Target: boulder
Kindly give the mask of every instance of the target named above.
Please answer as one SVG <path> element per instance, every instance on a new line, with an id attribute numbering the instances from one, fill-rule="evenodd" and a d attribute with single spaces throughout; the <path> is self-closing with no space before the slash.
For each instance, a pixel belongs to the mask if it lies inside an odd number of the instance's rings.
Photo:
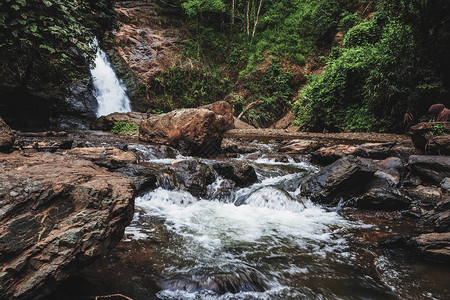
<path id="1" fill-rule="evenodd" d="M 212 156 L 221 153 L 221 144 L 224 132 L 232 128 L 233 124 L 228 118 L 215 113 L 209 109 L 201 108 L 195 109 L 185 109 L 175 110 L 166 114 L 152 116 L 141 123 L 139 131 L 140 131 L 139 138 L 142 141 L 168 145 L 194 156 Z"/>
<path id="2" fill-rule="evenodd" d="M 336 145 L 327 147 L 323 147 L 312 153 L 312 157 L 313 161 L 323 165 L 329 164 L 346 155 L 350 155 L 373 159 L 385 159 L 389 157 L 398 157 L 405 160 L 411 155 L 418 153 L 411 142 L 406 140 L 398 143 L 397 142 L 377 143 L 367 143 L 359 145 Z"/>
<path id="3" fill-rule="evenodd" d="M 411 239 L 410 244 L 422 254 L 425 258 L 430 260 L 437 261 L 450 262 L 450 232 L 446 232 L 444 233 L 435 233 L 423 234 Z"/>
<path id="4" fill-rule="evenodd" d="M 110 173 L 88 161 L 65 155 L 46 153 L 35 153 L 23 155 L 15 153 L 9 155 L 0 154 L 0 220 L 0 299 L 28 299 L 40 297 L 52 291 L 56 285 L 84 266 L 90 263 L 95 259 L 104 255 L 121 240 L 125 228 L 131 221 L 133 214 L 133 183 L 118 173 Z"/>
<path id="5" fill-rule="evenodd" d="M 317 163 L 324 165 L 330 164 L 347 155 L 353 155 L 359 151 L 359 147 L 351 145 L 336 145 L 328 147 L 322 147 L 312 153 L 312 160 Z"/>
<path id="6" fill-rule="evenodd" d="M 1 117 L 0 118 L 0 151 L 8 151 L 13 145 L 15 141 L 15 136 L 12 131 L 10 127 L 5 123 Z"/>
<path id="7" fill-rule="evenodd" d="M 235 119 L 233 115 L 233 110 L 231 104 L 225 101 L 219 101 L 206 105 L 198 107 L 198 108 L 202 108 L 210 110 L 219 115 L 223 116 L 231 130 L 231 128 L 233 128 L 234 121 Z"/>
<path id="8" fill-rule="evenodd" d="M 315 150 L 320 146 L 318 142 L 317 141 L 309 140 L 300 140 L 296 139 L 289 142 L 285 145 L 280 148 L 279 152 L 290 154 L 303 154 L 308 153 Z"/>
<path id="9" fill-rule="evenodd" d="M 233 181 L 237 186 L 242 187 L 248 186 L 258 181 L 256 173 L 252 166 L 251 166 L 246 163 L 237 161 L 232 163 L 226 162 L 215 163 L 213 166 L 214 170 L 221 176 L 225 178 Z"/>
<path id="10" fill-rule="evenodd" d="M 157 178 L 155 174 L 155 170 L 146 167 L 146 166 L 134 164 L 127 164 L 127 165 L 114 171 L 119 172 L 133 181 L 136 188 L 136 193 L 139 194 L 148 190 L 148 189 L 152 189 L 156 188 Z"/>
<path id="11" fill-rule="evenodd" d="M 172 173 L 178 188 L 186 190 L 194 196 L 199 197 L 205 196 L 207 191 L 207 186 L 214 182 L 215 178 L 214 169 L 211 167 L 194 159 L 190 159 L 186 160 L 174 160 L 168 170 Z"/>
<path id="12" fill-rule="evenodd" d="M 362 188 L 363 192 L 362 196 L 356 197 L 355 202 L 356 207 L 366 209 L 390 211 L 395 210 L 406 209 L 411 206 L 411 201 L 402 195 L 397 188 L 400 181 L 400 173 L 403 168 L 403 165 L 400 158 L 388 158 L 388 159 L 377 162 L 377 170 L 374 174 L 374 177 Z"/>
<path id="13" fill-rule="evenodd" d="M 114 147 L 109 147 L 105 148 L 101 147 L 90 147 L 88 148 L 75 148 L 71 150 L 64 152 L 66 155 L 73 156 L 91 161 L 95 164 L 99 166 L 108 168 L 109 170 L 113 170 L 124 167 L 128 164 L 136 163 L 137 159 L 136 155 L 132 152 L 126 152 Z"/>
<path id="14" fill-rule="evenodd" d="M 351 156 L 347 156 L 342 158 L 330 165 L 322 169 L 307 180 L 301 187 L 301 195 L 308 197 L 313 201 L 326 204 L 336 203 L 341 199 L 349 199 L 353 196 L 361 194 L 365 186 L 370 180 L 374 178 L 374 174 L 377 170 L 376 165 L 371 159 L 358 158 Z"/>
<path id="15" fill-rule="evenodd" d="M 403 196 L 394 192 L 394 191 L 388 188 L 372 188 L 365 193 L 360 197 L 357 198 L 356 202 L 356 206 L 360 208 L 390 211 L 393 210 L 406 209 L 410 207 L 411 203 Z"/>
<path id="16" fill-rule="evenodd" d="M 428 141 L 426 148 L 426 152 L 430 154 L 445 155 L 450 155 L 450 134 L 449 134 L 444 135 L 431 137 Z"/>
<path id="17" fill-rule="evenodd" d="M 91 129 L 95 130 L 110 131 L 113 127 L 116 122 L 122 122 L 133 123 L 138 125 L 147 118 L 147 113 L 132 112 L 122 113 L 116 112 L 110 114 L 106 116 L 102 116 L 95 120 L 93 124 L 91 125 Z"/>
<path id="18" fill-rule="evenodd" d="M 450 122 L 422 122 L 410 128 L 411 137 L 414 144 L 417 148 L 430 154 L 450 155 Z"/>
<path id="19" fill-rule="evenodd" d="M 422 216 L 418 224 L 422 226 L 432 227 L 434 231 L 439 232 L 450 232 L 450 198 L 445 200 L 440 202 L 436 205 L 434 209 L 428 212 Z"/>
<path id="20" fill-rule="evenodd" d="M 401 174 L 404 169 L 403 163 L 402 162 L 400 158 L 396 157 L 391 157 L 384 160 L 378 161 L 377 163 L 377 167 L 378 169 L 375 174 L 376 176 L 381 177 L 387 180 L 391 186 L 398 186 L 400 182 L 401 176 Z"/>
<path id="21" fill-rule="evenodd" d="M 433 202 L 431 203 L 435 203 L 442 197 L 442 193 L 441 191 L 438 187 L 430 186 L 426 186 L 420 185 L 412 189 L 408 190 L 409 195 L 414 198 L 422 200 L 427 200 Z"/>
<path id="22" fill-rule="evenodd" d="M 417 155 L 411 155 L 408 161 L 409 165 L 414 173 L 415 173 L 422 178 L 430 182 L 435 184 L 439 184 L 443 181 L 445 177 L 450 177 L 450 156 L 439 156 Z"/>

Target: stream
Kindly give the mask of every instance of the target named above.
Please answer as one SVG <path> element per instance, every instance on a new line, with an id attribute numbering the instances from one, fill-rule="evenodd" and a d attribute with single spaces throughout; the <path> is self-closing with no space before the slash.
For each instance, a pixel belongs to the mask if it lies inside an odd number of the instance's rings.
<path id="1" fill-rule="evenodd" d="M 134 219 L 126 230 L 124 239 L 112 253 L 89 267 L 67 285 L 62 287 L 64 295 L 103 295 L 120 293 L 135 300 L 142 299 L 447 299 L 450 295 L 450 273 L 448 266 L 422 262 L 396 248 L 381 248 L 371 238 L 385 235 L 391 237 L 412 232 L 413 226 L 394 220 L 381 221 L 377 218 L 356 217 L 342 209 L 330 209 L 315 204 L 306 199 L 302 202 L 299 187 L 304 179 L 319 169 L 299 157 L 295 160 L 285 155 L 274 155 L 273 144 L 252 143 L 259 149 L 256 153 L 241 154 L 236 158 L 223 159 L 229 162 L 244 161 L 253 166 L 259 181 L 245 188 L 229 187 L 218 174 L 204 198 L 195 197 L 188 192 L 166 184 L 159 175 L 159 186 L 136 198 Z M 141 163 L 156 169 L 170 165 L 174 158 L 167 158 L 156 146 L 136 144 L 128 145 L 142 159 Z M 213 164 L 214 160 L 201 159 L 205 164 Z M 174 151 L 177 159 L 186 159 Z"/>

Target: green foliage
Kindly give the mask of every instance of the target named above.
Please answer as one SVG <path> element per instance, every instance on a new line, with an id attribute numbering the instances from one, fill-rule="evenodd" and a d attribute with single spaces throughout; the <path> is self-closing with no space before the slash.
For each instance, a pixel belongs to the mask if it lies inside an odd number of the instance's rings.
<path id="1" fill-rule="evenodd" d="M 445 135 L 450 134 L 445 128 L 443 124 L 434 124 L 431 129 L 431 131 L 427 134 L 432 137 Z"/>
<path id="2" fill-rule="evenodd" d="M 201 68 L 189 68 L 173 67 L 157 77 L 151 84 L 149 89 L 151 101 L 150 99 L 152 109 L 159 109 L 163 111 L 168 111 L 179 108 L 188 107 L 196 107 L 215 102 L 221 99 L 230 91 L 231 87 L 229 79 L 225 77 L 223 78 L 217 70 L 211 70 L 205 67 Z"/>
<path id="3" fill-rule="evenodd" d="M 139 125 L 131 122 L 120 121 L 116 121 L 118 122 L 115 122 L 113 128 L 111 129 L 111 133 L 116 134 L 120 134 L 124 135 L 126 134 L 130 135 L 134 135 L 139 133 Z"/>
<path id="4" fill-rule="evenodd" d="M 403 123 L 404 115 L 410 115 L 418 118 L 434 102 L 441 98 L 446 92 L 442 77 L 435 68 L 425 56 L 414 28 L 415 24 L 409 24 L 402 16 L 398 16 L 398 11 L 387 10 L 377 15 L 371 20 L 358 23 L 348 30 L 345 36 L 343 49 L 333 49 L 328 61 L 328 65 L 325 72 L 311 80 L 310 84 L 303 92 L 294 106 L 298 119 L 298 123 L 307 123 L 310 129 L 334 131 L 338 130 L 365 131 L 373 130 L 382 131 L 403 131 L 408 124 Z"/>
<path id="5" fill-rule="evenodd" d="M 249 90 L 252 96 L 246 101 L 248 102 L 263 101 L 260 105 L 247 111 L 244 117 L 247 122 L 255 125 L 264 127 L 269 125 L 280 118 L 287 110 L 292 93 L 293 79 L 293 75 L 288 72 L 284 72 L 280 67 L 276 61 L 273 61 L 269 69 L 263 73 L 252 73 L 246 82 L 245 88 Z M 244 107 L 242 105 L 241 111 Z"/>
<path id="6" fill-rule="evenodd" d="M 223 1 L 219 0 L 188 0 L 183 3 L 182 2 L 181 6 L 185 11 L 188 16 L 192 17 L 205 12 L 224 12 L 225 10 L 225 5 Z"/>
<path id="7" fill-rule="evenodd" d="M 115 13 L 113 8 L 114 0 L 89 1 L 85 0 L 72 0 L 68 1 L 56 0 L 33 1 L 27 0 L 5 0 L 0 2 L 0 79 L 6 83 L 40 86 L 46 83 L 56 83 L 62 80 L 69 80 L 88 67 L 87 58 L 94 54 L 89 45 L 92 41 L 94 36 L 102 33 L 108 29 L 112 29 L 115 23 Z"/>

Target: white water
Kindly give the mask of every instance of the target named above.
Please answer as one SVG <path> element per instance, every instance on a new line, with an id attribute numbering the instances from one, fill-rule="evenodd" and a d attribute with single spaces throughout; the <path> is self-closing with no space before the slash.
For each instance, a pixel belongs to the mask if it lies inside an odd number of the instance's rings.
<path id="1" fill-rule="evenodd" d="M 94 91 L 94 95 L 98 102 L 97 116 L 99 117 L 105 115 L 115 112 L 130 112 L 131 110 L 130 100 L 126 94 L 126 89 L 120 81 L 111 67 L 111 65 L 105 52 L 98 47 L 98 43 L 95 39 L 93 45 L 97 50 L 96 57 L 94 62 L 95 66 L 91 70 L 91 74 L 93 79 Z"/>
<path id="2" fill-rule="evenodd" d="M 206 200 L 194 197 L 186 191 L 158 189 L 136 199 L 137 212 L 131 226 L 126 229 L 126 236 L 135 240 L 146 239 L 154 234 L 147 220 L 158 220 L 163 223 L 170 236 L 170 244 L 159 250 L 166 262 L 161 273 L 165 279 L 162 284 L 163 289 L 157 296 L 161 299 L 296 299 L 301 296 L 285 278 L 295 276 L 308 276 L 310 269 L 290 260 L 292 249 L 311 260 L 332 259 L 336 261 L 346 261 L 349 256 L 346 241 L 338 232 L 343 228 L 355 226 L 334 212 L 330 212 L 308 201 L 298 202 L 298 189 L 287 189 L 282 186 L 290 181 L 300 179 L 298 173 L 281 176 L 266 178 L 250 187 L 234 191 L 230 198 Z M 220 177 L 209 187 L 213 189 L 219 187 L 222 179 Z M 266 260 L 275 262 L 271 263 L 261 263 Z M 283 262 L 278 261 L 282 256 Z"/>

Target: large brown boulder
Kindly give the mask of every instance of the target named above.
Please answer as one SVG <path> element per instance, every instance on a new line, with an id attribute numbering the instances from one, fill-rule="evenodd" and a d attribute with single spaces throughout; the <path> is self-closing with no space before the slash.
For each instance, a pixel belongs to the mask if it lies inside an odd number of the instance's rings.
<path id="1" fill-rule="evenodd" d="M 227 123 L 229 124 L 230 128 L 233 128 L 234 121 L 235 119 L 233 115 L 233 112 L 231 104 L 225 101 L 218 101 L 213 103 L 206 105 L 198 107 L 199 108 L 203 108 L 208 109 L 214 112 L 219 115 L 223 116 Z"/>
<path id="2" fill-rule="evenodd" d="M 7 151 L 13 146 L 15 139 L 15 137 L 9 126 L 4 122 L 2 118 L 0 118 L 0 151 Z"/>
<path id="3" fill-rule="evenodd" d="M 95 121 L 91 126 L 91 129 L 95 130 L 110 131 L 113 127 L 116 122 L 120 122 L 133 123 L 138 125 L 147 118 L 147 113 L 132 112 L 122 113 L 116 112 L 110 114 L 106 116 L 102 116 Z"/>
<path id="4" fill-rule="evenodd" d="M 450 122 L 423 122 L 411 127 L 410 131 L 412 140 L 417 148 L 429 154 L 450 155 Z"/>
<path id="5" fill-rule="evenodd" d="M 88 161 L 65 155 L 46 153 L 37 153 L 22 155 L 18 153 L 8 154 L 0 154 L 0 243 L 0 299 L 31 299 L 49 292 L 72 273 L 106 253 L 119 242 L 123 235 L 125 227 L 130 223 L 133 215 L 133 186 L 130 180 L 117 173 L 110 173 Z"/>
<path id="6" fill-rule="evenodd" d="M 141 123 L 139 131 L 140 131 L 139 138 L 142 141 L 168 145 L 194 156 L 210 156 L 215 155 L 221 152 L 221 144 L 224 132 L 232 128 L 233 124 L 228 117 L 216 113 L 208 109 L 202 108 L 186 109 L 175 110 L 166 114 L 152 116 Z"/>

